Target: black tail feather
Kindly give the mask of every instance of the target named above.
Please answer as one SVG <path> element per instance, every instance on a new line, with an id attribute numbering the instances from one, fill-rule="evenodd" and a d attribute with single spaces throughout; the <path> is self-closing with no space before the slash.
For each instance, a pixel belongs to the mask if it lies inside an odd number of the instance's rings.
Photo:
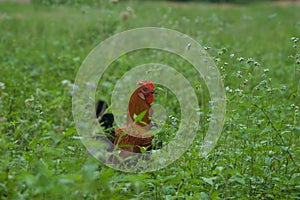
<path id="1" fill-rule="evenodd" d="M 106 109 L 108 108 L 108 104 L 105 101 L 99 100 L 97 104 L 96 111 L 96 115 L 100 125 L 102 126 L 107 134 L 108 139 L 113 143 L 114 141 L 115 136 L 114 135 L 115 132 L 113 126 L 114 120 L 114 118 L 113 114 L 109 113 L 105 113 Z"/>

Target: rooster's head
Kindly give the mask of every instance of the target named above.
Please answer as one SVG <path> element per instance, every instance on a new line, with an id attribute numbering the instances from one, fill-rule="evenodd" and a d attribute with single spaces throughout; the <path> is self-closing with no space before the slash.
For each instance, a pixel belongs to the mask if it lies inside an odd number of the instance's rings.
<path id="1" fill-rule="evenodd" d="M 154 84 L 149 80 L 142 80 L 137 83 L 138 89 L 137 88 L 138 92 L 139 97 L 146 100 L 145 101 L 149 104 L 151 104 L 154 100 L 155 88 Z"/>

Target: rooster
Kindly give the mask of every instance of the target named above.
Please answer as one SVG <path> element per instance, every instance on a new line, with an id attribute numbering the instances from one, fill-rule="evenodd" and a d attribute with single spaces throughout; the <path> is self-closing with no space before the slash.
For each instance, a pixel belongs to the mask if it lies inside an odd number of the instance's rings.
<path id="1" fill-rule="evenodd" d="M 132 94 L 129 101 L 128 106 L 128 110 L 126 126 L 112 129 L 114 118 L 112 114 L 103 114 L 108 106 L 105 102 L 99 100 L 97 107 L 96 114 L 99 120 L 100 125 L 105 129 L 109 136 L 109 138 L 113 138 L 113 143 L 118 147 L 129 152 L 140 153 L 142 147 L 146 150 L 150 150 L 153 138 L 153 136 L 146 133 L 151 129 L 151 118 L 153 111 L 151 105 L 154 100 L 155 88 L 154 84 L 148 80 L 144 80 L 137 83 L 137 88 Z"/>

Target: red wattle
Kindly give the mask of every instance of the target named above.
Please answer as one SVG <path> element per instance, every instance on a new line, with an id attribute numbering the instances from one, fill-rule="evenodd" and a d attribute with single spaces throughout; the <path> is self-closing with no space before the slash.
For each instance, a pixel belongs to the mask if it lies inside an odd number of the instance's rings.
<path id="1" fill-rule="evenodd" d="M 151 94 L 150 95 L 145 97 L 146 102 L 149 104 L 151 104 L 154 100 L 154 96 L 155 95 Z"/>

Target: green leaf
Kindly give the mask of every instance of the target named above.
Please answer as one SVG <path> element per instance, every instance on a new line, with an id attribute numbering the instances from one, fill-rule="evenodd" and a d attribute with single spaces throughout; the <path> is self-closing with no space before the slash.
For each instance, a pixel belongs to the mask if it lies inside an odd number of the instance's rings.
<path id="1" fill-rule="evenodd" d="M 297 136 L 299 136 L 300 134 L 300 126 L 296 126 L 294 129 Z"/>
<path id="2" fill-rule="evenodd" d="M 135 123 L 140 122 L 142 122 L 142 120 L 144 117 L 147 111 L 146 109 L 145 111 L 144 111 L 139 114 L 138 115 L 134 114 L 134 121 Z"/>
<path id="3" fill-rule="evenodd" d="M 204 192 L 201 192 L 200 195 L 201 199 L 204 200 L 209 200 L 210 199 L 208 194 Z"/>
<path id="4" fill-rule="evenodd" d="M 228 180 L 231 182 L 237 182 L 243 185 L 245 185 L 245 180 L 242 178 L 235 176 L 232 177 Z"/>
<path id="5" fill-rule="evenodd" d="M 211 185 L 213 185 L 213 180 L 216 178 L 214 177 L 208 178 L 202 177 L 203 181 Z"/>
<path id="6" fill-rule="evenodd" d="M 218 191 L 214 191 L 211 195 L 211 199 L 214 200 L 218 200 L 219 199 L 218 196 Z"/>

